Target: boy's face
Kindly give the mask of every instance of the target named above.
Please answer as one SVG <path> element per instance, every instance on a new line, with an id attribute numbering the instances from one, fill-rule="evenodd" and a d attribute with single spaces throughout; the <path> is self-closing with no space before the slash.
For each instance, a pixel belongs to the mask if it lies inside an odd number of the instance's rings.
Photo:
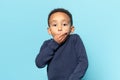
<path id="1" fill-rule="evenodd" d="M 68 35 L 72 32 L 74 31 L 74 27 L 72 25 L 71 27 L 70 19 L 68 15 L 62 12 L 55 12 L 57 13 L 53 13 L 50 17 L 49 21 L 49 25 L 50 25 L 48 29 L 48 33 L 52 35 L 53 37 L 57 35 L 67 34 Z"/>

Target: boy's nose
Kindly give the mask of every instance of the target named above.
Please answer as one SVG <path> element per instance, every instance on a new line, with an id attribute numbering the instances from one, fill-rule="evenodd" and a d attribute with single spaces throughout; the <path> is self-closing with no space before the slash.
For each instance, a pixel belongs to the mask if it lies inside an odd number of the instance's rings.
<path id="1" fill-rule="evenodd" d="M 62 31 L 62 27 L 60 25 L 58 28 L 58 31 Z"/>

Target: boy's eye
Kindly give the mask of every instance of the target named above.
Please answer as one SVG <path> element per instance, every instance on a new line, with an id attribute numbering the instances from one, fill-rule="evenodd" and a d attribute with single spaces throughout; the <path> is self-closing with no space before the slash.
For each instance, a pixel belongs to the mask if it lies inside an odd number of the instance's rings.
<path id="1" fill-rule="evenodd" d="M 58 25 L 56 24 L 51 25 L 55 27 Z"/>
<path id="2" fill-rule="evenodd" d="M 67 26 L 69 24 L 63 24 L 63 26 Z"/>

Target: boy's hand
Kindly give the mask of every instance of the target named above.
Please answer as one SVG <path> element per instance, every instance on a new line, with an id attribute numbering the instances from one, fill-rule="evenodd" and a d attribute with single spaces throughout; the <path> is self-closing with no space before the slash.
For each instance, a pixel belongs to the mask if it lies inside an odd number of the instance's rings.
<path id="1" fill-rule="evenodd" d="M 55 35 L 53 39 L 59 44 L 60 44 L 65 41 L 68 34 L 69 33 L 65 33 L 63 34 Z"/>

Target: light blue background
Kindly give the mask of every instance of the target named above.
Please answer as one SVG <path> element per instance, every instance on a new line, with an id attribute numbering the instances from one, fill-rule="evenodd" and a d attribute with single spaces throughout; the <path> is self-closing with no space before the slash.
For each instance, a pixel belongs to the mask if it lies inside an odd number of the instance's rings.
<path id="1" fill-rule="evenodd" d="M 78 33 L 81 37 L 85 45 L 89 61 L 89 67 L 83 80 L 120 80 L 120 1 L 118 0 L 0 0 L 0 80 L 47 80 L 46 72 L 46 68 L 40 69 L 36 67 L 34 62 L 35 58 L 39 51 L 39 49 L 42 44 L 44 40 L 51 38 L 51 37 L 47 32 L 47 16 L 50 11 L 55 8 L 62 7 L 67 9 L 72 13 L 75 29 L 75 33 Z"/>

